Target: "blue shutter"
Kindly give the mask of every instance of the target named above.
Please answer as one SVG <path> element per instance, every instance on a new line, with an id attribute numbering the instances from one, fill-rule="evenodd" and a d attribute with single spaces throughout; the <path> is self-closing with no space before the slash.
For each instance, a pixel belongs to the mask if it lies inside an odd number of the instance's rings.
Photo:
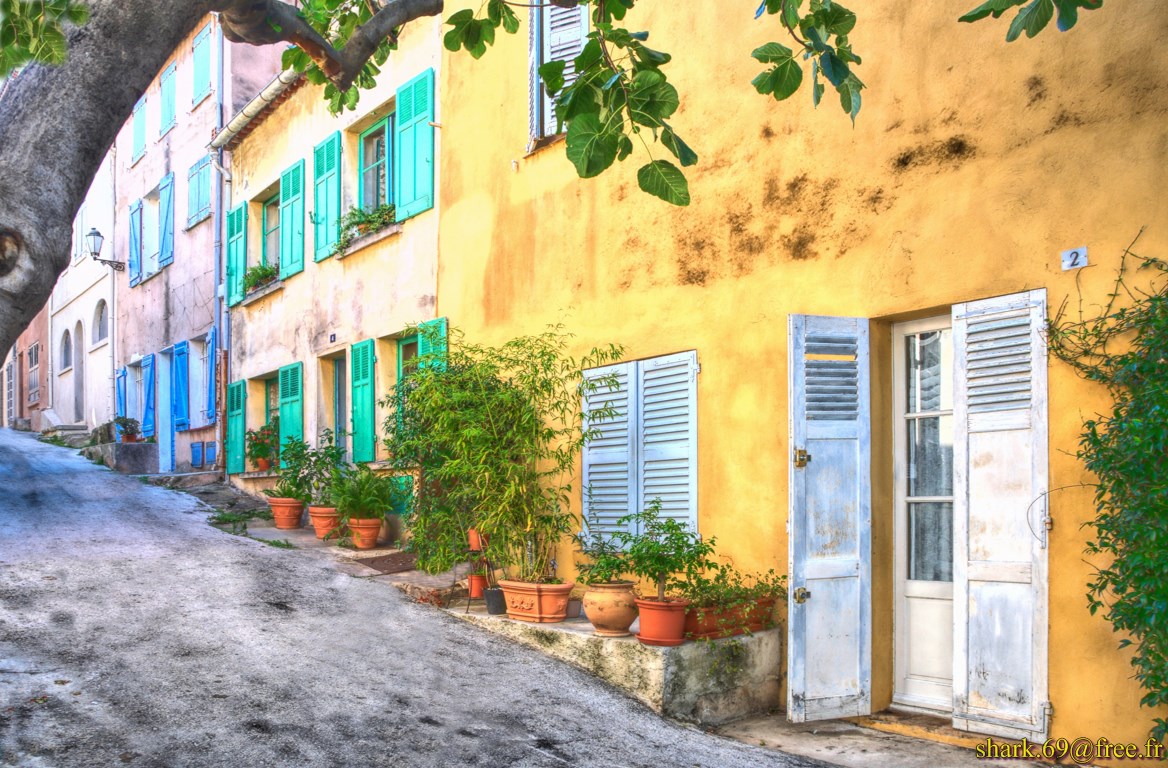
<path id="1" fill-rule="evenodd" d="M 198 34 L 193 42 L 192 62 L 193 76 L 192 104 L 196 104 L 211 92 L 211 85 L 210 26 L 208 25 Z"/>
<path id="2" fill-rule="evenodd" d="M 214 467 L 216 463 L 216 443 L 209 441 L 205 443 L 204 460 L 206 466 L 210 467 Z"/>
<path id="3" fill-rule="evenodd" d="M 155 429 L 155 392 L 154 369 L 154 354 L 142 358 L 141 364 L 143 379 L 143 414 L 141 424 L 141 432 L 144 437 L 150 437 L 154 435 Z"/>
<path id="4" fill-rule="evenodd" d="M 204 460 L 203 442 L 196 441 L 191 444 L 191 464 L 192 468 L 200 468 L 203 466 Z"/>
<path id="5" fill-rule="evenodd" d="M 145 151 L 145 146 L 146 126 L 145 122 L 146 114 L 146 99 L 144 95 L 134 107 L 132 121 L 132 160 L 135 162 L 143 156 Z"/>
<path id="6" fill-rule="evenodd" d="M 116 374 L 115 384 L 116 406 L 116 416 L 121 417 L 126 416 L 126 389 L 127 371 L 124 366 L 119 368 Z M 120 438 L 121 432 L 120 426 L 116 430 L 116 435 Z"/>
<path id="7" fill-rule="evenodd" d="M 176 124 L 175 93 L 175 79 L 176 65 L 172 63 L 162 74 L 160 78 L 160 114 L 159 137 L 163 135 Z"/>
<path id="8" fill-rule="evenodd" d="M 216 407 L 217 373 L 217 329 L 213 327 L 206 340 L 208 360 L 206 401 L 205 402 L 206 415 L 205 424 L 209 425 L 215 423 L 217 418 Z"/>
<path id="9" fill-rule="evenodd" d="M 394 161 L 396 221 L 401 221 L 433 207 L 434 193 L 434 128 L 431 124 L 434 120 L 434 70 L 429 69 L 397 90 L 396 101 Z"/>
<path id="10" fill-rule="evenodd" d="M 165 266 L 173 263 L 174 253 L 174 176 L 173 171 L 162 180 L 159 190 L 159 267 Z"/>
<path id="11" fill-rule="evenodd" d="M 172 374 L 171 381 L 171 412 L 176 431 L 183 431 L 189 429 L 190 425 L 189 410 L 189 345 L 187 340 L 174 345 Z"/>
<path id="12" fill-rule="evenodd" d="M 142 256 L 142 203 L 140 199 L 131 204 L 129 214 L 130 237 L 129 260 L 129 280 L 131 288 L 141 281 Z"/>

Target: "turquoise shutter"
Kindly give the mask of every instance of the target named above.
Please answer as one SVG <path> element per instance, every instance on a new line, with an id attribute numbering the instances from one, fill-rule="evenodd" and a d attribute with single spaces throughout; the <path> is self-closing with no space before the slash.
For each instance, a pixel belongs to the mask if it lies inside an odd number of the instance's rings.
<path id="1" fill-rule="evenodd" d="M 434 70 L 429 69 L 397 90 L 396 101 L 394 157 L 396 221 L 401 221 L 433 207 L 434 193 L 434 129 L 431 124 L 434 120 Z"/>
<path id="2" fill-rule="evenodd" d="M 187 217 L 187 227 L 189 228 L 209 214 L 210 202 L 210 169 L 209 158 L 205 156 L 191 168 L 188 173 L 187 198 L 188 202 Z"/>
<path id="3" fill-rule="evenodd" d="M 170 173 L 160 182 L 159 195 L 159 267 L 165 266 L 173 263 L 174 253 L 174 174 Z"/>
<path id="4" fill-rule="evenodd" d="M 174 346 L 171 382 L 171 413 L 176 431 L 183 431 L 189 429 L 190 425 L 189 406 L 189 342 L 183 341 Z"/>
<path id="5" fill-rule="evenodd" d="M 303 364 L 298 362 L 278 369 L 280 446 L 289 441 L 303 439 L 303 406 L 302 397 L 303 383 L 302 378 Z"/>
<path id="6" fill-rule="evenodd" d="M 192 63 L 193 67 L 193 77 L 192 104 L 196 104 L 203 98 L 209 94 L 211 89 L 210 48 L 210 26 L 207 26 L 197 35 L 193 43 Z"/>
<path id="7" fill-rule="evenodd" d="M 424 322 L 419 325 L 418 342 L 419 367 L 432 365 L 439 370 L 445 370 L 447 353 L 447 339 L 448 333 L 447 320 L 444 316 L 430 321 Z"/>
<path id="8" fill-rule="evenodd" d="M 136 161 L 143 156 L 145 149 L 146 125 L 145 121 L 146 115 L 146 101 L 144 95 L 137 103 L 134 108 L 132 116 L 132 160 Z"/>
<path id="9" fill-rule="evenodd" d="M 144 437 L 150 437 L 154 435 L 155 429 L 155 391 L 154 368 L 154 354 L 146 356 L 141 362 L 143 381 L 143 414 L 141 424 L 141 432 Z"/>
<path id="10" fill-rule="evenodd" d="M 207 387 L 205 406 L 206 424 L 214 424 L 217 418 L 216 408 L 217 380 L 217 362 L 216 358 L 217 334 L 216 328 L 212 327 L 206 340 L 208 358 Z"/>
<path id="11" fill-rule="evenodd" d="M 131 287 L 136 286 L 141 279 L 142 255 L 142 244 L 141 240 L 142 228 L 142 204 L 140 199 L 130 205 L 129 218 L 130 225 L 129 270 L 129 281 Z"/>
<path id="12" fill-rule="evenodd" d="M 243 202 L 228 213 L 227 236 L 227 296 L 229 306 L 239 303 L 244 297 L 244 284 L 243 279 L 246 268 L 247 224 L 247 203 Z"/>
<path id="13" fill-rule="evenodd" d="M 160 117 L 159 136 L 164 134 L 176 124 L 175 94 L 175 77 L 176 65 L 172 63 L 162 74 L 160 78 Z"/>
<path id="14" fill-rule="evenodd" d="M 304 201 L 303 188 L 304 162 L 300 161 L 282 173 L 280 191 L 280 236 L 281 240 L 280 267 L 280 279 L 302 272 L 304 264 Z"/>
<path id="15" fill-rule="evenodd" d="M 352 346 L 350 359 L 352 438 L 352 457 L 354 462 L 374 461 L 376 449 L 374 371 L 374 341 L 370 339 Z"/>
<path id="16" fill-rule="evenodd" d="M 116 416 L 121 417 L 126 416 L 126 389 L 127 371 L 124 366 L 118 369 L 116 376 L 115 394 L 116 396 Z M 120 437 L 121 433 L 121 427 L 116 427 L 117 436 Z"/>
<path id="17" fill-rule="evenodd" d="M 408 515 L 413 505 L 413 498 L 414 482 L 411 476 L 404 475 L 393 478 L 395 484 L 399 495 L 390 513 L 400 516 Z"/>
<path id="18" fill-rule="evenodd" d="M 227 399 L 226 466 L 227 473 L 232 474 L 243 473 L 245 466 L 245 426 L 246 382 L 241 380 L 228 384 Z"/>
<path id="19" fill-rule="evenodd" d="M 341 197 L 340 175 L 339 168 L 341 144 L 340 133 L 336 132 L 326 140 L 317 145 L 314 152 L 314 258 L 317 262 L 328 257 L 339 238 Z"/>

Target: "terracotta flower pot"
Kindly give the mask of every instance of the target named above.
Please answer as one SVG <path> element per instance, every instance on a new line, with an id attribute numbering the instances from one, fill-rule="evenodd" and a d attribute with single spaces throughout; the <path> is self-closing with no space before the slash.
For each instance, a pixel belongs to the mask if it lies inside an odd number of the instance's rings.
<path id="1" fill-rule="evenodd" d="M 339 518 L 335 507 L 323 507 L 309 506 L 308 511 L 310 519 L 318 539 L 323 539 L 339 527 Z"/>
<path id="2" fill-rule="evenodd" d="M 474 528 L 470 528 L 467 533 L 469 550 L 473 552 L 480 552 L 483 550 L 486 543 L 486 537 L 482 535 Z"/>
<path id="3" fill-rule="evenodd" d="M 351 518 L 346 522 L 351 533 L 354 546 L 358 549 L 371 549 L 376 547 L 382 524 L 382 520 L 378 518 Z"/>
<path id="4" fill-rule="evenodd" d="M 685 626 L 685 639 L 720 639 L 771 628 L 773 624 L 773 612 L 776 601 L 774 597 L 761 599 L 749 605 L 737 605 L 729 608 L 714 606 L 699 606 L 691 604 L 686 613 Z"/>
<path id="5" fill-rule="evenodd" d="M 468 585 L 469 597 L 472 599 L 481 599 L 487 586 L 487 579 L 485 575 L 481 574 L 470 574 L 468 577 Z"/>
<path id="6" fill-rule="evenodd" d="M 270 497 L 268 501 L 272 512 L 274 521 L 277 529 L 297 529 L 301 527 L 301 520 L 303 509 L 303 502 L 298 499 L 281 497 Z"/>
<path id="7" fill-rule="evenodd" d="M 566 617 L 570 592 L 574 586 L 570 583 L 560 584 L 546 584 L 506 580 L 499 580 L 499 586 L 503 589 L 509 618 L 517 620 L 538 623 L 551 623 L 563 621 Z"/>
<path id="8" fill-rule="evenodd" d="M 640 616 L 640 633 L 636 636 L 641 643 L 646 645 L 671 647 L 681 645 L 684 641 L 685 614 L 690 602 L 684 599 L 668 599 L 664 601 L 641 599 L 635 600 Z"/>
<path id="9" fill-rule="evenodd" d="M 258 471 L 269 471 L 271 468 L 271 460 L 268 458 L 258 458 L 253 460 L 257 472 Z"/>
<path id="10" fill-rule="evenodd" d="M 620 581 L 621 582 L 601 583 L 589 585 L 583 597 L 583 608 L 597 635 L 617 637 L 630 635 L 629 628 L 637 616 L 637 609 L 632 582 Z"/>
<path id="11" fill-rule="evenodd" d="M 140 441 L 140 436 L 135 434 L 135 435 L 122 434 L 120 437 L 120 442 L 125 443 L 136 443 Z"/>

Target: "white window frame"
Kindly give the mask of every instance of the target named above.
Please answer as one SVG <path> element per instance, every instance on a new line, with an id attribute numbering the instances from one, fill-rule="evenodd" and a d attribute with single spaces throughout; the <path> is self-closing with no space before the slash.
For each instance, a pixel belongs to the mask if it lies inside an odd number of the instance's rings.
<path id="1" fill-rule="evenodd" d="M 27 352 L 28 368 L 28 387 L 27 402 L 38 402 L 40 391 L 40 367 L 39 363 L 40 355 L 40 344 L 37 342 L 30 345 Z"/>
<path id="2" fill-rule="evenodd" d="M 160 209 L 160 187 L 156 187 L 142 197 L 141 226 L 140 240 L 141 248 L 141 282 L 159 272 L 161 230 Z"/>
<path id="3" fill-rule="evenodd" d="M 74 221 L 73 234 L 73 259 L 74 263 L 79 262 L 85 255 L 85 245 L 84 236 L 86 233 L 86 226 L 87 205 L 83 203 L 79 209 Z"/>
<path id="4" fill-rule="evenodd" d="M 538 71 L 541 65 L 553 59 L 549 50 L 551 43 L 550 22 L 552 13 L 580 13 L 583 17 L 582 34 L 578 40 L 578 47 L 572 57 L 578 54 L 587 41 L 586 35 L 590 32 L 589 6 L 584 4 L 568 9 L 548 5 L 543 7 L 537 4 L 531 7 L 529 30 L 529 131 L 531 139 L 530 151 L 539 140 L 560 135 L 556 128 L 553 100 L 546 92 Z M 565 71 L 565 87 L 575 80 L 575 74 L 570 58 Z"/>
<path id="5" fill-rule="evenodd" d="M 209 371 L 208 347 L 205 336 L 200 338 L 188 340 L 188 403 L 189 429 L 201 428 L 208 425 L 209 419 L 206 407 L 208 397 L 207 386 Z"/>

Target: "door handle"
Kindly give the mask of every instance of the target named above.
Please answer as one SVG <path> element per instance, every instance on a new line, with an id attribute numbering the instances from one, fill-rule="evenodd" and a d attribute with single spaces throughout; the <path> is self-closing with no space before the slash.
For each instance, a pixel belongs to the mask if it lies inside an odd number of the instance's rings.
<path id="1" fill-rule="evenodd" d="M 806 602 L 811 596 L 811 592 L 804 587 L 796 587 L 792 594 L 795 603 L 802 604 Z"/>

